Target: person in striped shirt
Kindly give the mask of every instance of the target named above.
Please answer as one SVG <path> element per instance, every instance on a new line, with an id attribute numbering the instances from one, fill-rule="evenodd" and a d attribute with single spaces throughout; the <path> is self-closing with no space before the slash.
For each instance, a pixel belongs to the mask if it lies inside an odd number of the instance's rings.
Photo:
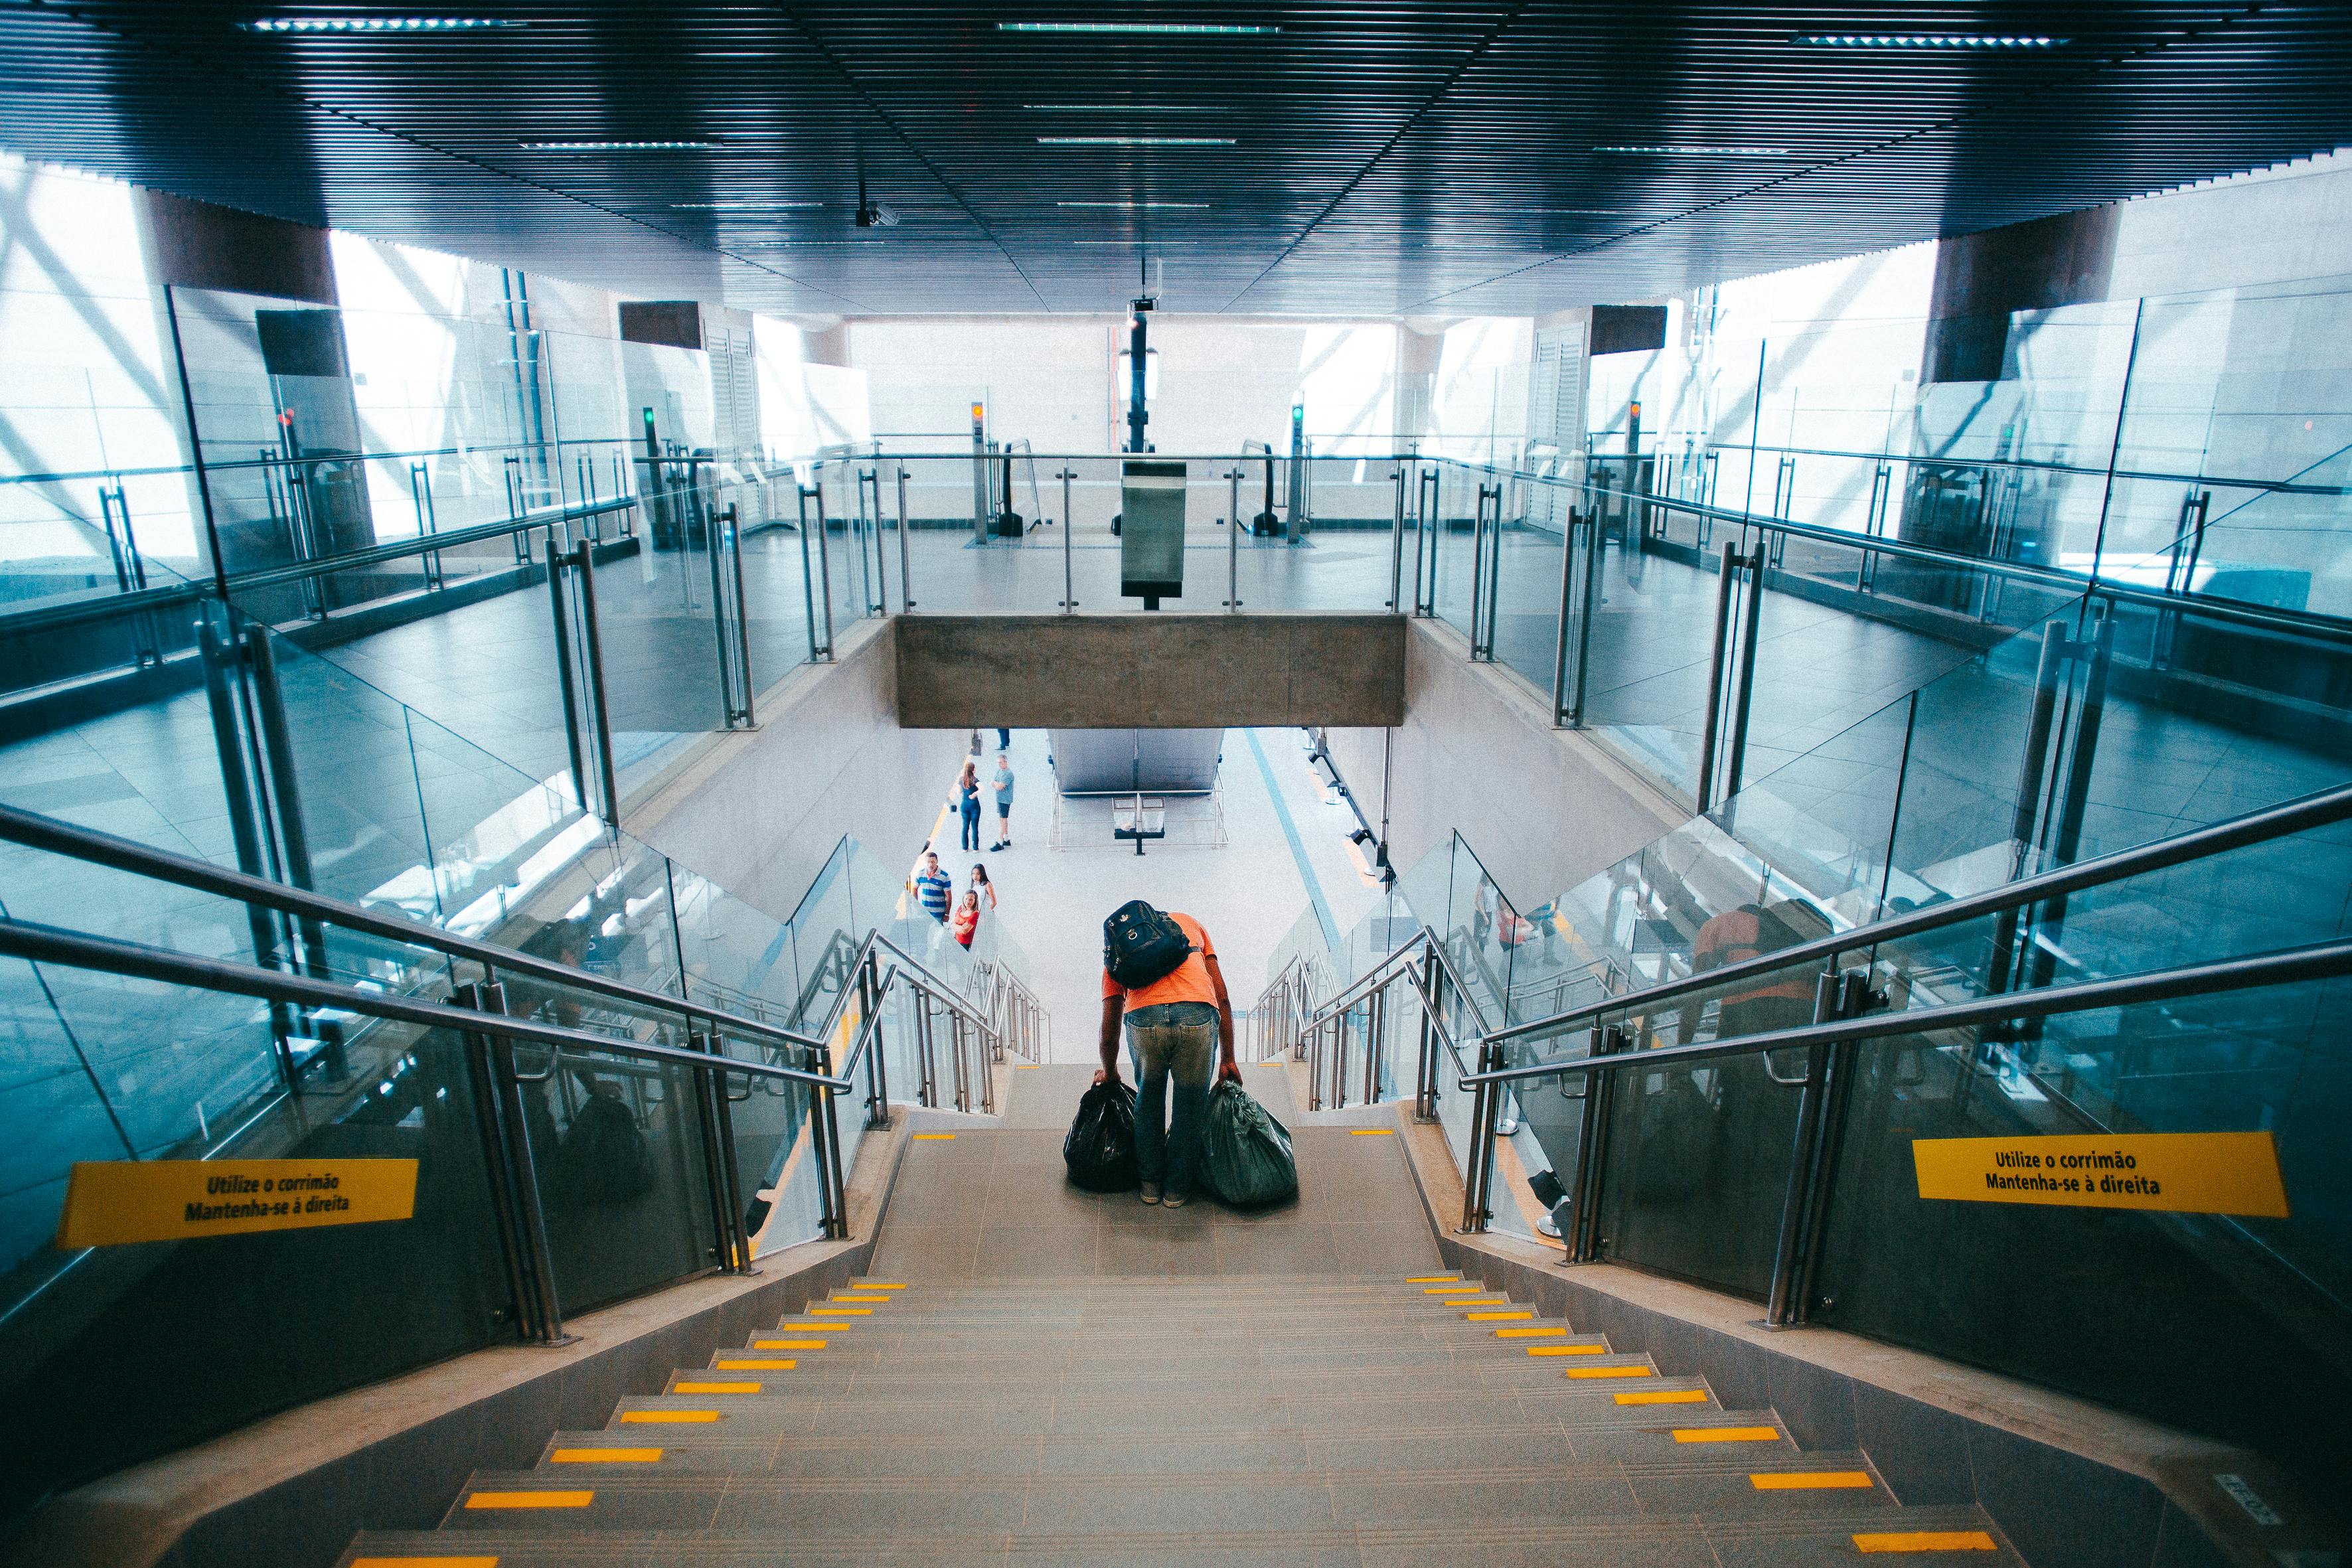
<path id="1" fill-rule="evenodd" d="M 944 924 L 948 920 L 954 894 L 953 880 L 941 869 L 936 851 L 926 851 L 921 868 L 915 879 L 915 890 L 923 908 L 937 921 Z"/>

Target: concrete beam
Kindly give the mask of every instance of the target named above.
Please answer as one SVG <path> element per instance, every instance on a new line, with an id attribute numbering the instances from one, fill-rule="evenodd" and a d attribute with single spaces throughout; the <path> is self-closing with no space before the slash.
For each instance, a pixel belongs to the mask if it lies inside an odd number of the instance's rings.
<path id="1" fill-rule="evenodd" d="M 1406 619 L 1393 615 L 1339 614 L 1251 615 L 1133 614 L 1110 616 L 898 616 L 898 721 L 907 729 L 969 729 L 975 726 L 1095 728 L 1189 728 L 1318 725 L 1378 727 L 1400 723 L 1404 711 Z"/>

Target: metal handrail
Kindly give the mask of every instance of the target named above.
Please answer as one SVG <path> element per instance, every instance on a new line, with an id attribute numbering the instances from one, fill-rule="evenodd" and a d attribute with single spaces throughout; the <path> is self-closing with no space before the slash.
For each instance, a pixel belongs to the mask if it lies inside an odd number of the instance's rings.
<path id="1" fill-rule="evenodd" d="M 847 1078 L 640 1042 L 502 1015 L 425 1001 L 299 974 L 175 952 L 0 916 L 0 952 L 33 963 L 46 963 L 318 1008 L 335 1008 L 432 1027 L 496 1035 L 548 1046 L 625 1056 L 644 1060 L 795 1081 L 840 1091 L 855 1087 Z"/>
<path id="2" fill-rule="evenodd" d="M 416 946 L 484 964 L 497 971 L 529 975 L 649 1009 L 687 1015 L 730 1034 L 755 1036 L 799 1047 L 823 1048 L 821 1038 L 665 994 L 649 991 L 517 950 L 475 940 L 332 897 L 294 888 L 0 804 L 0 839 L 201 891 Z"/>
<path id="3" fill-rule="evenodd" d="M 1732 527 L 1752 528 L 1878 555 L 1979 572 L 2023 582 L 2074 596 L 2090 595 L 2184 615 L 2338 641 L 2352 641 L 2352 625 L 2336 617 L 2245 604 L 2194 593 L 2150 589 L 2042 566 L 1941 550 L 1911 542 L 1744 511 L 1660 493 L 1637 498 L 1647 508 L 1680 512 Z M 1535 475 L 1454 458 L 1439 458 L 1465 470 L 1522 479 L 1591 495 L 1596 488 L 1585 481 Z"/>
<path id="4" fill-rule="evenodd" d="M 1727 1058 L 1925 1033 L 1943 1029 L 2274 985 L 2352 973 L 2352 939 L 2341 939 L 2250 956 L 1994 995 L 1926 1009 L 1883 1013 L 1739 1037 L 1464 1075 L 1463 1084 L 1518 1083 L 1538 1079 L 1630 1068 L 1651 1071 Z"/>
<path id="5" fill-rule="evenodd" d="M 1592 1003 L 1538 1020 L 1487 1032 L 1482 1038 L 1496 1043 L 1536 1033 L 1562 1031 L 1612 1015 L 1630 1016 L 1653 1010 L 1659 1003 L 1753 976 L 2038 902 L 2043 900 L 2352 818 L 2352 785 L 2344 785 L 2170 837 L 2117 851 L 1910 912 Z"/>

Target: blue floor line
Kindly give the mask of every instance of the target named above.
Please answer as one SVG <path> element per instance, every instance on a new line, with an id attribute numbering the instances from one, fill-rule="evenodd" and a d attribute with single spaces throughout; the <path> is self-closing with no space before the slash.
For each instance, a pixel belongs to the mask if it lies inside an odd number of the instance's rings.
<path id="1" fill-rule="evenodd" d="M 1253 730 L 1243 731 L 1259 769 L 1278 819 L 1325 935 L 1329 950 L 1337 953 L 1342 947 L 1342 939 L 1317 875 L 1308 859 L 1303 841 L 1268 761 Z"/>

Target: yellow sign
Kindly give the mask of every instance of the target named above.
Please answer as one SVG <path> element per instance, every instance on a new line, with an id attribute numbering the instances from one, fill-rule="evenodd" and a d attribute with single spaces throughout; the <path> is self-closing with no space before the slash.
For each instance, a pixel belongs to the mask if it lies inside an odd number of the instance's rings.
<path id="1" fill-rule="evenodd" d="M 2283 1218 L 2290 1214 L 2271 1131 L 1916 1140 L 1913 1143 L 1919 1196 L 1928 1199 L 2218 1214 Z"/>
<path id="2" fill-rule="evenodd" d="M 418 1163 L 415 1159 L 330 1159 L 317 1160 L 164 1161 L 76 1163 L 71 1172 L 57 1241 L 60 1249 L 214 1237 L 408 1219 L 413 1215 Z"/>

